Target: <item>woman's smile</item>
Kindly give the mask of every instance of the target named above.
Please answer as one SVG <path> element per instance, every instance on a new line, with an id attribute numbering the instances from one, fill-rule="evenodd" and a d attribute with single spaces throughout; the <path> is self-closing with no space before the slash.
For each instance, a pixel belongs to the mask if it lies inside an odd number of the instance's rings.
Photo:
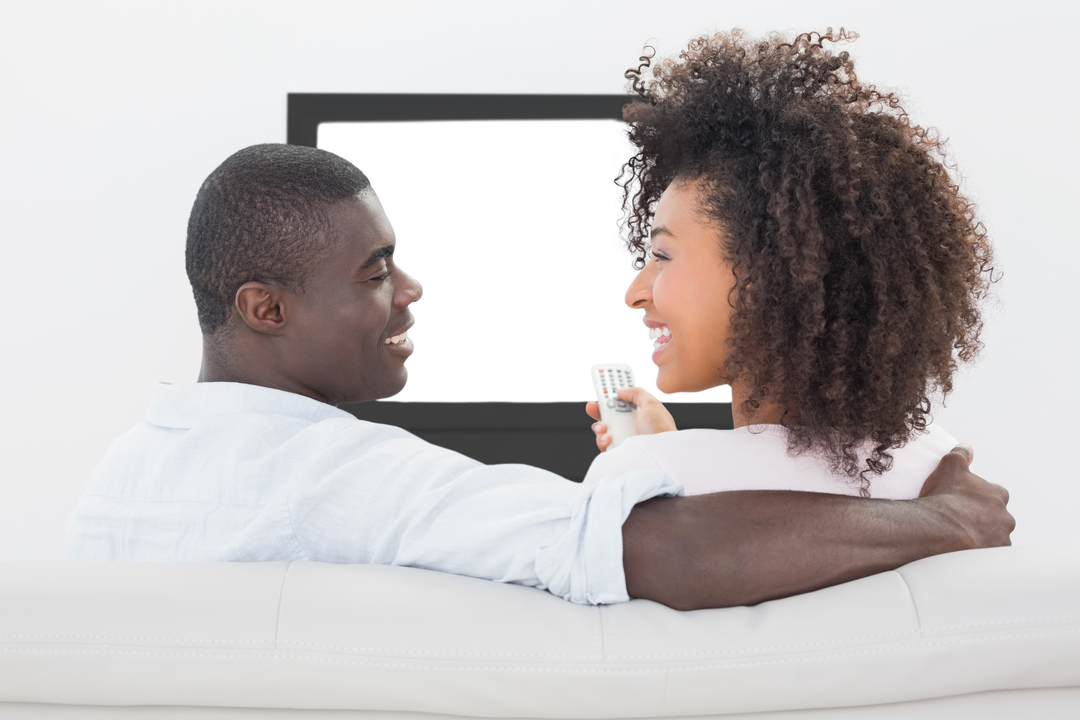
<path id="1" fill-rule="evenodd" d="M 672 339 L 671 332 L 667 325 L 661 325 L 654 327 L 650 325 L 649 336 L 653 343 L 653 349 L 652 360 L 656 364 L 661 354 L 668 346 Z M 645 324 L 649 325 L 648 320 Z"/>

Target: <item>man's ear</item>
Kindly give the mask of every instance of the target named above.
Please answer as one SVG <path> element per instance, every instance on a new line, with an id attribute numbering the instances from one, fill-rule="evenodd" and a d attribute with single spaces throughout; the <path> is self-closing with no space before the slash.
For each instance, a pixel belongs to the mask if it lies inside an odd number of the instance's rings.
<path id="1" fill-rule="evenodd" d="M 284 327 L 288 316 L 286 294 L 281 286 L 255 281 L 244 283 L 238 290 L 235 297 L 235 306 L 240 316 L 247 325 L 257 332 L 273 335 L 279 334 Z"/>

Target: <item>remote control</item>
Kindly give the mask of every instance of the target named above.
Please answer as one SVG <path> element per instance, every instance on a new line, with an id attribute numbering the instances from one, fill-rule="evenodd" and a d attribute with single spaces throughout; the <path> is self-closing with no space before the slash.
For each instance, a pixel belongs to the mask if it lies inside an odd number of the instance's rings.
<path id="1" fill-rule="evenodd" d="M 609 448 L 617 447 L 622 441 L 637 434 L 636 417 L 637 408 L 635 404 L 619 399 L 616 393 L 618 389 L 634 387 L 632 370 L 628 365 L 616 363 L 607 363 L 593 366 L 590 371 L 596 393 L 601 419 L 607 425 L 607 433 L 613 438 Z"/>

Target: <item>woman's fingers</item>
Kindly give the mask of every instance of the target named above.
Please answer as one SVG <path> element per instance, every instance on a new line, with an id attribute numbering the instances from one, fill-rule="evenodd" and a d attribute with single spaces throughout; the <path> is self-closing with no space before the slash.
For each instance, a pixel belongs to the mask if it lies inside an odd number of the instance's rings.
<path id="1" fill-rule="evenodd" d="M 593 432 L 596 436 L 596 448 L 601 452 L 603 452 L 611 442 L 611 436 L 607 434 L 607 424 L 600 422 L 594 422 L 592 426 L 593 428 Z"/>
<path id="2" fill-rule="evenodd" d="M 598 448 L 602 453 L 611 444 L 611 437 L 607 433 L 606 423 L 601 422 L 597 422 L 592 425 L 592 429 L 596 436 L 596 443 Z M 599 421 L 600 417 L 599 408 L 597 402 L 588 402 L 586 405 L 586 413 L 595 420 Z"/>
<path id="3" fill-rule="evenodd" d="M 597 402 L 587 402 L 586 407 L 586 413 L 595 420 L 600 420 L 599 407 Z"/>
<path id="4" fill-rule="evenodd" d="M 592 425 L 592 429 L 596 436 L 596 443 L 598 448 L 602 453 L 611 444 L 611 438 L 607 431 L 606 424 L 602 422 L 597 422 Z"/>
<path id="5" fill-rule="evenodd" d="M 637 430 L 640 435 L 654 434 L 677 430 L 676 426 L 670 413 L 662 403 L 645 390 L 636 387 L 617 390 L 618 397 L 622 400 L 634 403 L 637 407 Z"/>

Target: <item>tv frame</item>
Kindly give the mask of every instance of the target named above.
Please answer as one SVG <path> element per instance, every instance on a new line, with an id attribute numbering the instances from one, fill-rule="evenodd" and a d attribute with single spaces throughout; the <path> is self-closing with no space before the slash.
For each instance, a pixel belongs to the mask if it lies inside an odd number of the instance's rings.
<path id="1" fill-rule="evenodd" d="M 636 96 L 622 95 L 436 94 L 323 94 L 289 93 L 287 99 L 287 144 L 317 147 L 318 125 L 327 122 L 448 121 L 455 120 L 545 120 L 607 119 L 622 120 L 622 109 L 626 104 L 639 101 Z"/>
<path id="2" fill-rule="evenodd" d="M 579 482 L 597 453 L 582 400 L 578 402 L 529 403 L 444 403 L 377 401 L 341 406 L 362 420 L 397 425 L 437 445 L 449 448 L 486 463 L 526 462 Z M 388 122 L 471 120 L 541 120 L 622 119 L 623 106 L 641 99 L 627 95 L 438 94 L 289 93 L 287 97 L 287 143 L 317 148 L 319 124 L 330 122 Z M 733 423 L 730 403 L 667 403 L 679 428 L 732 429 Z M 589 362 L 585 358 L 582 372 L 586 373 Z"/>

